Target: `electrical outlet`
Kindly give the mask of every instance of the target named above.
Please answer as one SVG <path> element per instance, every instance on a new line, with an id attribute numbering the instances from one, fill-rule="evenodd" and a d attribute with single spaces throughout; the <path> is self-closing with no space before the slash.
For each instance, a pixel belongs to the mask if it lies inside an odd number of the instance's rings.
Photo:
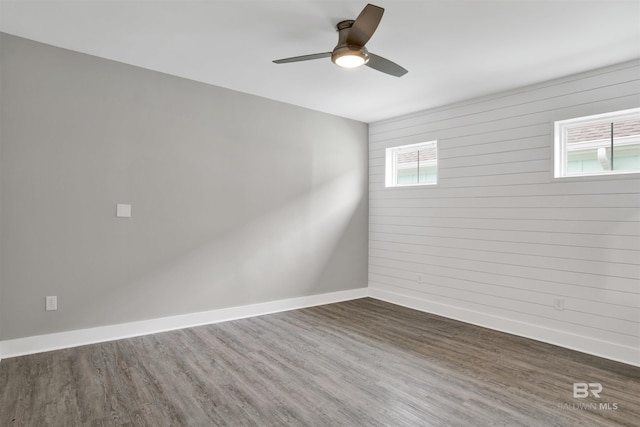
<path id="1" fill-rule="evenodd" d="M 554 306 L 555 310 L 563 311 L 564 310 L 564 306 L 565 300 L 562 298 L 557 298 L 555 299 L 554 300 Z"/>
<path id="2" fill-rule="evenodd" d="M 46 296 L 46 311 L 53 311 L 57 310 L 57 296 Z"/>

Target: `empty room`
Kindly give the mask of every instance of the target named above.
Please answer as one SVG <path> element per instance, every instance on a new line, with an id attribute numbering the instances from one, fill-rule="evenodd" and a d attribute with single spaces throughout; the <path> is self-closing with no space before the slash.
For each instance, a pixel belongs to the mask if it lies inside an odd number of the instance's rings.
<path id="1" fill-rule="evenodd" d="M 637 426 L 640 419 L 640 0 L 380 0 L 373 4 L 352 0 L 0 0 L 0 426 Z"/>

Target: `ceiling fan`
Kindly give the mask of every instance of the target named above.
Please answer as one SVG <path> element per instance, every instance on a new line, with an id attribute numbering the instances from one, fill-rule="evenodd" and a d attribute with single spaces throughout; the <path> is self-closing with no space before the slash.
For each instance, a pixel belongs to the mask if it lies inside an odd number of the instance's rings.
<path id="1" fill-rule="evenodd" d="M 278 64 L 305 61 L 331 57 L 332 62 L 341 67 L 348 68 L 354 68 L 364 65 L 392 76 L 401 77 L 409 71 L 399 65 L 387 59 L 369 52 L 365 46 L 377 28 L 384 12 L 383 8 L 374 5 L 368 4 L 355 20 L 345 20 L 338 23 L 337 27 L 339 40 L 333 51 L 293 57 L 275 60 L 273 62 Z"/>

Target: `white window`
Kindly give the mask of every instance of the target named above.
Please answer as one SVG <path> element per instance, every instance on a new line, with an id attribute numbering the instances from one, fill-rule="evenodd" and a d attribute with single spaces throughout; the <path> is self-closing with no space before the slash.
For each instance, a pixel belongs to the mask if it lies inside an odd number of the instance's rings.
<path id="1" fill-rule="evenodd" d="M 437 141 L 431 141 L 422 143 L 386 148 L 385 173 L 385 187 L 391 187 L 426 185 L 432 185 L 437 183 Z"/>
<path id="2" fill-rule="evenodd" d="M 640 173 L 640 108 L 577 118 L 555 122 L 555 151 L 554 162 L 556 178 L 578 176 L 587 176 L 632 173 Z"/>

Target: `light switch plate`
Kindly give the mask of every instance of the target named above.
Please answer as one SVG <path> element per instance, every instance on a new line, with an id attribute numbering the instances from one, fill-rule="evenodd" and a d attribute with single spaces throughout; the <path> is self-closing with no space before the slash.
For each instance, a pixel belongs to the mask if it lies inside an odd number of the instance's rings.
<path id="1" fill-rule="evenodd" d="M 131 216 L 131 205 L 129 204 L 117 204 L 116 207 L 116 216 L 122 218 L 130 218 Z"/>

